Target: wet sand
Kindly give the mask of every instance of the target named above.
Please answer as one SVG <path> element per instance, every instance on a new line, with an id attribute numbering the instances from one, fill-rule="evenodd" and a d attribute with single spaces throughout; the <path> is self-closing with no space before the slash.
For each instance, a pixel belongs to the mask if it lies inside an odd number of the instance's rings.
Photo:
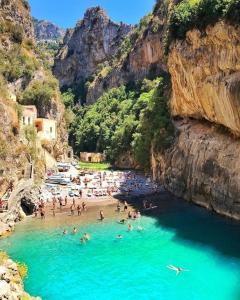
<path id="1" fill-rule="evenodd" d="M 123 203 L 121 203 L 121 213 L 117 212 L 117 207 L 118 199 L 111 197 L 104 197 L 106 198 L 92 199 L 76 199 L 76 207 L 84 202 L 87 204 L 87 211 L 82 212 L 79 217 L 77 213 L 77 209 L 75 208 L 73 217 L 71 214 L 70 208 L 72 204 L 72 200 L 68 200 L 67 206 L 63 206 L 62 211 L 60 210 L 58 202 L 55 211 L 55 217 L 53 214 L 52 203 L 47 203 L 45 208 L 46 214 L 45 218 L 41 219 L 39 213 L 37 217 L 33 216 L 28 216 L 24 222 L 30 223 L 29 226 L 31 226 L 33 230 L 39 227 L 46 229 L 54 227 L 75 226 L 77 227 L 92 223 L 101 222 L 99 219 L 99 211 L 102 209 L 106 220 L 110 219 L 114 219 L 118 221 L 122 219 L 127 219 L 127 215 L 129 210 L 134 210 L 133 205 L 129 205 L 128 209 L 125 213 Z"/>

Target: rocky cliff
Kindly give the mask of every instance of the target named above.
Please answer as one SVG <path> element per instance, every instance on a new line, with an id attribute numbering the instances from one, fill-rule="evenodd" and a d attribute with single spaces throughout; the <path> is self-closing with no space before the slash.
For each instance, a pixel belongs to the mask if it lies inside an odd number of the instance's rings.
<path id="1" fill-rule="evenodd" d="M 164 183 L 166 188 L 176 195 L 232 218 L 240 219 L 239 193 L 240 189 L 239 149 L 240 145 L 239 136 L 239 107 L 240 95 L 239 91 L 240 81 L 239 71 L 240 59 L 239 37 L 240 29 L 239 25 L 232 25 L 222 20 L 212 25 L 207 26 L 205 30 L 194 29 L 187 32 L 185 39 L 172 41 L 168 58 L 168 65 L 172 81 L 172 96 L 170 100 L 170 105 L 173 117 L 193 119 L 176 123 L 179 134 L 172 148 L 164 153 L 153 153 L 152 166 L 154 177 Z"/>
<path id="2" fill-rule="evenodd" d="M 240 134 L 240 107 L 239 103 L 240 99 L 240 26 L 232 25 L 222 21 L 208 27 L 203 32 L 196 29 L 188 32 L 185 40 L 177 40 L 171 47 L 168 62 L 170 74 L 171 73 L 173 88 L 173 96 L 171 102 L 171 108 L 174 116 L 191 117 L 202 119 L 206 119 L 212 122 L 223 125 L 239 136 Z"/>
<path id="3" fill-rule="evenodd" d="M 96 75 L 93 82 L 89 85 L 86 98 L 88 104 L 93 103 L 107 90 L 120 85 L 143 80 L 145 78 L 153 79 L 168 72 L 167 62 L 167 58 L 165 54 L 165 38 L 168 28 L 169 10 L 168 8 L 172 6 L 172 1 L 166 2 L 159 1 L 161 6 L 156 6 L 153 14 L 150 14 L 142 18 L 139 25 L 127 36 L 121 45 L 117 54 L 110 63 L 111 68 L 105 75 L 101 72 Z"/>
<path id="4" fill-rule="evenodd" d="M 14 26 L 18 27 L 19 29 L 23 31 L 25 37 L 32 39 L 34 39 L 34 30 L 30 13 L 30 7 L 27 0 L 1 0 L 0 3 L 0 22 L 6 22 L 10 23 Z"/>
<path id="5" fill-rule="evenodd" d="M 21 106 L 18 104 L 33 104 L 37 106 L 38 110 L 38 116 L 41 117 L 56 119 L 58 124 L 58 139 L 54 142 L 52 153 L 58 157 L 67 149 L 67 134 L 64 117 L 64 107 L 61 100 L 57 82 L 53 77 L 50 71 L 46 68 L 41 56 L 35 46 L 33 25 L 28 2 L 23 0 L 16 0 L 12 1 L 2 0 L 0 3 L 0 26 L 1 30 L 0 45 L 0 118 L 0 197 L 5 193 L 10 184 L 14 185 L 28 174 L 30 155 L 34 157 L 32 152 L 33 148 L 23 143 L 23 138 L 20 131 L 19 119 L 21 116 Z M 44 169 L 44 164 L 39 157 L 36 170 Z"/>
<path id="6" fill-rule="evenodd" d="M 182 120 L 175 123 L 179 133 L 174 145 L 170 149 L 164 153 L 153 153 L 152 160 L 153 178 L 163 183 L 167 190 L 180 197 L 198 204 L 219 213 L 233 218 L 240 219 L 240 200 L 239 196 L 240 190 L 240 140 L 232 137 L 221 129 L 210 123 L 196 120 Z"/>
<path id="7" fill-rule="evenodd" d="M 193 24 L 187 25 L 193 29 L 188 30 L 179 38 L 173 34 L 172 11 L 182 1 L 165 1 L 158 1 L 154 11 L 145 29 L 139 36 L 127 53 L 106 76 L 98 75 L 88 88 L 87 103 L 93 103 L 105 91 L 110 88 L 160 74 L 167 73 L 171 76 L 172 92 L 169 102 L 173 118 L 183 120 L 175 122 L 177 134 L 175 142 L 169 150 L 162 152 L 152 151 L 152 169 L 154 178 L 161 181 L 167 189 L 176 195 L 204 206 L 217 212 L 231 217 L 240 219 L 239 198 L 240 183 L 239 178 L 240 170 L 238 166 L 239 156 L 240 102 L 240 49 L 239 45 L 240 27 L 235 14 L 235 18 L 223 18 L 223 11 L 214 19 L 205 21 L 204 26 Z"/>
<path id="8" fill-rule="evenodd" d="M 98 66 L 101 64 L 107 63 L 116 52 L 123 38 L 131 31 L 132 27 L 123 23 L 119 24 L 111 21 L 104 11 L 99 6 L 86 11 L 83 20 L 79 21 L 74 30 L 67 32 L 63 45 L 55 59 L 54 70 L 55 76 L 59 79 L 61 87 L 68 87 L 80 83 L 89 79 L 96 71 Z"/>
<path id="9" fill-rule="evenodd" d="M 35 37 L 37 41 L 55 41 L 63 38 L 65 34 L 65 30 L 50 22 L 45 20 L 39 20 L 35 18 L 33 18 L 34 29 Z"/>
<path id="10" fill-rule="evenodd" d="M 31 296 L 25 292 L 24 293 L 23 280 L 23 272 L 25 272 L 25 266 L 23 265 L 18 264 L 11 260 L 5 253 L 1 252 L 0 253 L 0 299 L 6 299 L 10 300 L 21 299 L 26 299 L 30 300 L 33 299 L 38 300 L 42 300 L 38 297 L 36 298 Z"/>

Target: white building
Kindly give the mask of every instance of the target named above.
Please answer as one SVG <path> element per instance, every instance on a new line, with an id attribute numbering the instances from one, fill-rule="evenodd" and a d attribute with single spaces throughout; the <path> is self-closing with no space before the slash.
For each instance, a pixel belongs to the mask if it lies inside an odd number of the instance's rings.
<path id="1" fill-rule="evenodd" d="M 32 126 L 36 128 L 38 138 L 41 140 L 45 139 L 50 141 L 53 140 L 57 139 L 57 124 L 55 120 L 53 120 L 42 118 L 37 118 L 37 110 L 35 106 L 33 105 L 25 105 L 27 106 L 22 106 L 22 116 L 20 121 L 20 125 L 23 129 L 26 126 Z"/>
<path id="2" fill-rule="evenodd" d="M 37 117 L 37 110 L 35 106 L 34 105 L 30 105 L 28 106 L 22 106 L 22 115 L 21 120 L 20 122 L 22 126 L 31 125 L 35 126 L 35 121 Z"/>
<path id="3" fill-rule="evenodd" d="M 42 118 L 37 118 L 35 121 L 35 126 L 37 130 L 38 137 L 42 140 L 46 139 L 47 140 L 53 140 L 57 139 L 57 133 L 56 122 L 57 121 L 48 119 Z"/>

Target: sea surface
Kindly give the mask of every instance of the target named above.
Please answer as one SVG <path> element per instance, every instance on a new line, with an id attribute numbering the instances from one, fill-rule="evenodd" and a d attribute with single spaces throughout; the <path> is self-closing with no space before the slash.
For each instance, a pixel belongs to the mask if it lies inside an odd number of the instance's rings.
<path id="1" fill-rule="evenodd" d="M 14 234 L 8 238 L 0 241 L 0 248 L 7 251 L 14 260 L 26 263 L 29 269 L 28 276 L 25 280 L 25 288 L 31 295 L 41 296 L 43 300 L 79 299 L 84 300 L 131 300 L 135 299 L 142 300 L 240 300 L 240 227 L 239 223 L 217 216 L 183 201 L 160 197 L 155 210 L 143 212 L 141 220 L 129 221 L 133 226 L 133 231 L 129 232 L 127 226 L 117 223 L 125 214 L 118 215 L 115 211 L 115 207 L 104 208 L 106 219 L 102 222 L 97 220 L 98 210 L 93 208 L 89 213 L 81 217 L 64 215 L 48 218 L 43 221 L 30 218 L 18 225 Z M 86 232 L 91 236 L 91 240 L 84 245 L 80 244 L 79 238 Z M 168 269 L 168 265 L 178 266 L 188 270 L 181 273 L 177 276 L 175 271 Z M 78 233 L 72 236 L 71 231 L 75 225 L 78 229 Z M 68 236 L 61 235 L 65 227 L 69 232 Z M 121 240 L 116 239 L 117 234 L 124 236 Z M 144 227 L 144 231 L 137 231 L 138 226 Z"/>

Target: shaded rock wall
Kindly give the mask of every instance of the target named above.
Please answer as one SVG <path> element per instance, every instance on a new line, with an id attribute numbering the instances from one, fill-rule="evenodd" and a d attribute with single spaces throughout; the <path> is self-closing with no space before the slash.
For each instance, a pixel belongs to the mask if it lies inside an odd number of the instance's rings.
<path id="1" fill-rule="evenodd" d="M 167 189 L 176 195 L 227 216 L 240 219 L 240 140 L 236 139 L 225 133 L 221 133 L 221 130 L 214 125 L 207 122 L 203 123 L 196 120 L 185 120 L 176 122 L 177 129 L 179 130 L 179 134 L 172 148 L 163 154 L 157 153 L 152 154 L 152 167 L 154 179 L 161 181 Z"/>

